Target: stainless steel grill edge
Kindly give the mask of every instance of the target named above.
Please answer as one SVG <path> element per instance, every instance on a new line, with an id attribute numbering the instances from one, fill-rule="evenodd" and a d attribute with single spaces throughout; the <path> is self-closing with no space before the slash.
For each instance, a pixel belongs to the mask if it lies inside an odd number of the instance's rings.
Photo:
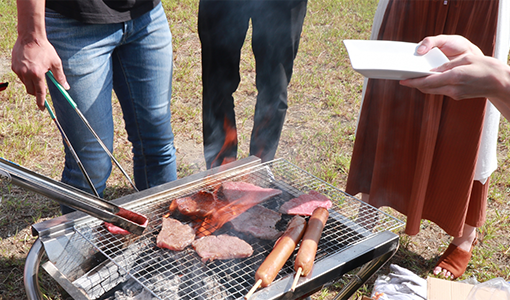
<path id="1" fill-rule="evenodd" d="M 398 247 L 398 237 L 393 231 L 403 226 L 403 222 L 345 193 L 284 160 L 276 160 L 264 163 L 252 156 L 224 166 L 189 176 L 167 184 L 119 198 L 113 201 L 118 205 L 149 216 L 149 225 L 142 236 L 115 237 L 105 230 L 99 220 L 79 212 L 32 225 L 33 234 L 40 236 L 27 257 L 25 268 L 25 285 L 29 299 L 42 299 L 38 290 L 37 269 L 44 252 L 48 260 L 41 266 L 75 299 L 110 299 L 111 292 L 128 281 L 134 281 L 145 288 L 153 299 L 241 299 L 253 285 L 255 272 L 272 248 L 272 244 L 260 241 L 253 241 L 254 255 L 243 260 L 215 261 L 204 265 L 191 248 L 180 253 L 155 247 L 155 238 L 160 229 L 161 217 L 171 200 L 205 189 L 212 184 L 228 180 L 242 180 L 261 186 L 281 189 L 284 193 L 273 201 L 265 204 L 268 208 L 277 209 L 277 205 L 312 189 L 327 195 L 336 204 L 330 211 L 330 218 L 323 233 L 313 271 L 307 278 L 301 278 L 294 292 L 289 292 L 294 273 L 293 268 L 294 256 L 289 260 L 271 286 L 257 291 L 250 299 L 297 299 L 313 293 L 325 286 L 336 282 L 346 273 L 358 267 L 362 267 L 356 276 L 337 295 L 337 299 L 346 299 L 394 254 Z M 159 285 L 165 279 L 163 287 Z"/>

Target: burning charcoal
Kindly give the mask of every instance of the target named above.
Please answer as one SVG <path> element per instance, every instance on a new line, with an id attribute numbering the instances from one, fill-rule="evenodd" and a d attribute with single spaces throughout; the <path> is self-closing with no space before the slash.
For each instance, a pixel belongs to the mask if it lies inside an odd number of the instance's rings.
<path id="1" fill-rule="evenodd" d="M 202 295 L 196 295 L 199 296 L 195 299 L 219 299 L 217 300 L 224 299 L 228 299 L 227 295 L 224 291 L 224 290 L 219 287 L 219 283 L 217 281 L 216 276 L 207 276 L 202 277 L 202 284 L 204 292 L 203 291 Z"/>
<path id="2" fill-rule="evenodd" d="M 183 283 L 181 286 L 178 299 L 187 300 L 229 300 L 234 298 L 229 296 L 223 285 L 221 283 L 217 275 L 202 264 L 194 264 L 188 268 L 186 273 L 181 279 Z"/>
<path id="3" fill-rule="evenodd" d="M 169 299 L 179 299 L 179 288 L 182 283 L 180 277 L 175 275 L 170 272 L 164 272 L 150 278 L 149 281 L 151 284 L 151 290 L 155 293 L 159 295 L 161 294 L 165 295 Z"/>
<path id="4" fill-rule="evenodd" d="M 125 279 L 125 272 L 121 269 L 115 264 L 111 261 L 106 261 L 99 265 L 73 282 L 74 285 L 84 291 L 87 295 L 93 299 L 102 295 L 106 292 L 114 288 Z"/>
<path id="5" fill-rule="evenodd" d="M 155 297 L 141 285 L 136 281 L 130 278 L 123 286 L 121 290 L 115 292 L 114 299 L 117 300 L 156 300 L 157 298 Z"/>

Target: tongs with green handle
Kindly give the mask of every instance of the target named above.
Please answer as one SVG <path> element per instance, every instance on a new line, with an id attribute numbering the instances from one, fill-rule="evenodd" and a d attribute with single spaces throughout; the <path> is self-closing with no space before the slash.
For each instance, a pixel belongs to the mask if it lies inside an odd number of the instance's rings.
<path id="1" fill-rule="evenodd" d="M 90 178 L 78 156 L 64 131 L 52 110 L 47 101 L 45 100 L 44 104 L 51 117 L 55 123 L 63 138 L 70 151 L 74 158 L 91 189 L 94 193 L 95 196 L 99 198 L 100 197 Z"/>
<path id="2" fill-rule="evenodd" d="M 46 74 L 51 80 L 64 97 L 76 112 L 81 119 L 105 151 L 127 179 L 135 191 L 139 191 L 138 190 L 126 172 L 105 145 L 86 119 L 85 117 L 78 108 L 76 104 L 68 93 L 63 87 L 55 78 L 52 72 L 48 71 Z"/>

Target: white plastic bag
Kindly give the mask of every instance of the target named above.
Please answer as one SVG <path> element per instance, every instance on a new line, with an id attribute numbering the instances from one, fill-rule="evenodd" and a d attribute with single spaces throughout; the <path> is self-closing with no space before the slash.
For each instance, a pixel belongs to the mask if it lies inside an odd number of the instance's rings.
<path id="1" fill-rule="evenodd" d="M 374 284 L 374 288 L 372 293 L 372 297 L 379 295 L 379 300 L 426 300 L 427 286 L 426 280 L 421 278 L 412 272 L 404 268 L 397 265 L 391 264 L 390 267 L 390 274 L 386 275 L 380 275 L 376 280 Z"/>
<path id="2" fill-rule="evenodd" d="M 466 300 L 510 300 L 510 284 L 500 277 L 481 283 L 477 284 L 472 288 Z"/>

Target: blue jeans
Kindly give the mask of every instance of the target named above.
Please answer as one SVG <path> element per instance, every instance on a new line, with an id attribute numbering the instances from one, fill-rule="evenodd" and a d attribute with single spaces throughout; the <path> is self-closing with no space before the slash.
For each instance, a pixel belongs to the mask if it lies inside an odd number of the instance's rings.
<path id="1" fill-rule="evenodd" d="M 112 89 L 116 93 L 121 106 L 129 141 L 132 143 L 134 178 L 137 188 L 141 190 L 177 179 L 174 137 L 171 126 L 171 110 L 170 112 L 173 66 L 172 37 L 164 11 L 160 3 L 156 8 L 136 19 L 122 23 L 99 25 L 84 24 L 49 10 L 46 11 L 46 26 L 48 38 L 56 50 L 62 60 L 64 71 L 71 88 L 68 92 L 93 128 L 113 154 L 114 128 L 112 113 Z M 47 79 L 54 107 L 58 118 L 98 192 L 102 195 L 112 168 L 111 160 L 81 120 L 74 110 L 51 82 Z M 61 181 L 83 190 L 92 192 L 70 152 L 65 148 L 65 164 Z"/>

